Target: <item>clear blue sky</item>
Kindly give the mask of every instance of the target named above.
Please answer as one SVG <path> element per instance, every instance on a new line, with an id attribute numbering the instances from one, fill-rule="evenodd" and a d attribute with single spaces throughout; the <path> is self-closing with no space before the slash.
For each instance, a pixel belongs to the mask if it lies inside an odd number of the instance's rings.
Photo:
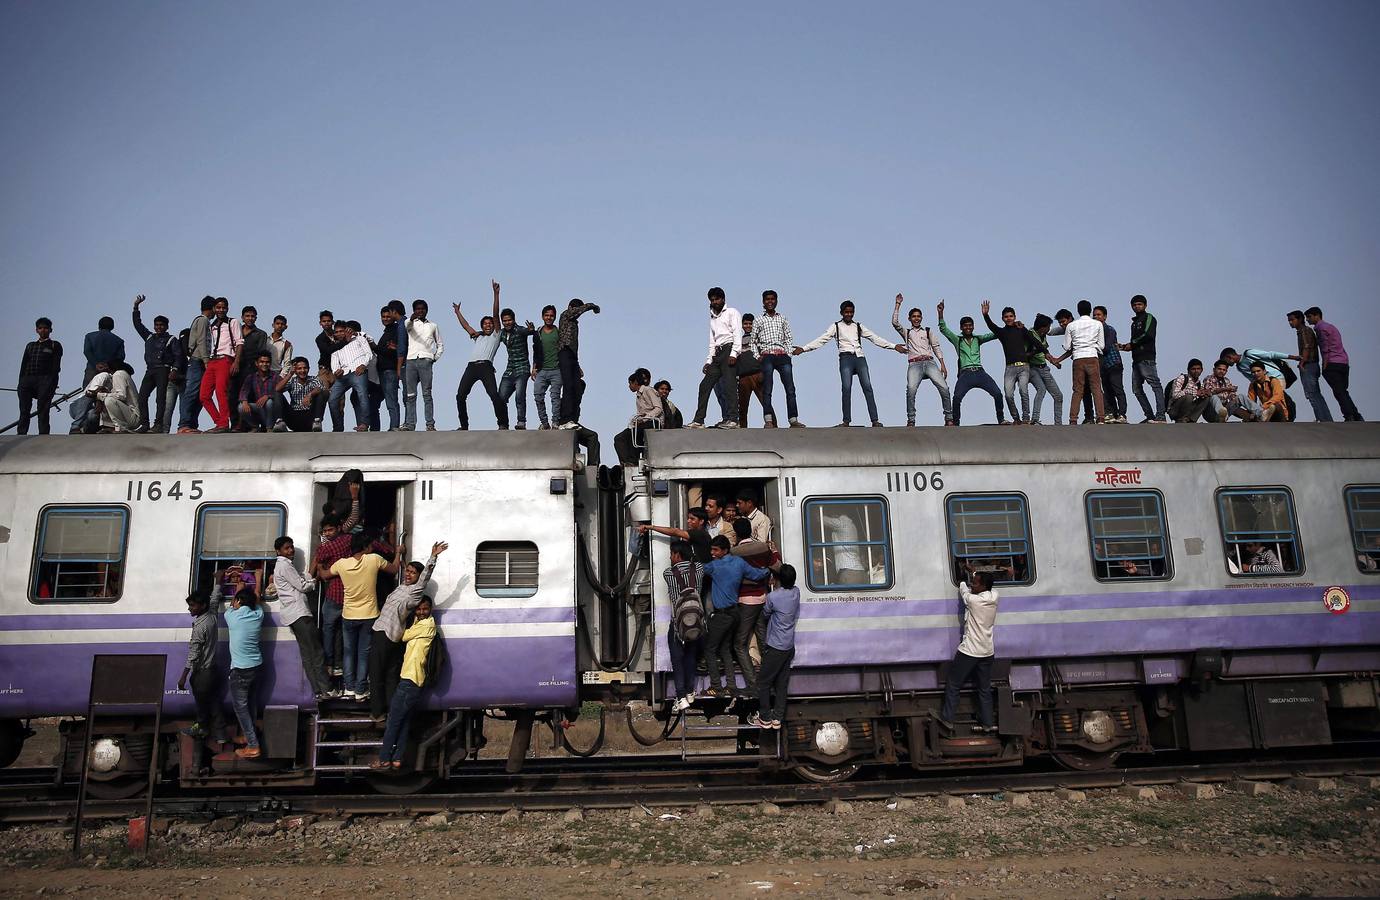
<path id="1" fill-rule="evenodd" d="M 1131 294 L 1145 293 L 1161 319 L 1160 370 L 1167 382 L 1191 355 L 1210 362 L 1224 344 L 1294 349 L 1284 312 L 1318 303 L 1346 335 L 1361 412 L 1377 419 L 1380 247 L 1379 4 L 1362 2 L 870 4 L 629 4 L 57 3 L 1 4 L 0 295 L 12 321 L 2 348 L 14 365 L 36 314 L 51 315 L 70 356 L 62 386 L 77 386 L 81 337 L 107 312 L 138 354 L 127 310 L 137 292 L 182 328 L 207 292 L 291 317 L 290 338 L 309 343 L 319 307 L 372 324 L 388 298 L 427 298 L 451 346 L 436 377 L 443 427 L 455 425 L 453 393 L 468 353 L 448 305 L 458 298 L 477 313 L 496 277 L 523 318 L 577 296 L 602 303 L 603 316 L 585 318 L 581 343 L 590 386 L 584 421 L 610 438 L 632 412 L 624 376 L 639 365 L 671 380 L 688 418 L 706 344 L 705 289 L 721 284 L 740 310 L 758 310 L 761 290 L 775 288 L 801 342 L 824 330 L 844 296 L 857 300 L 861 322 L 882 330 L 897 290 L 928 311 L 946 297 L 951 319 L 976 312 L 983 296 L 1029 319 L 1085 296 L 1109 306 L 1124 334 Z M 803 419 L 821 426 L 838 422 L 837 363 L 827 348 L 796 361 Z M 904 422 L 904 359 L 868 351 L 884 422 Z M 470 398 L 475 427 L 492 427 L 492 414 L 478 391 Z M 991 406 L 977 393 L 966 402 L 969 421 L 989 421 Z M 922 388 L 922 421 L 939 422 L 936 394 Z M 987 369 L 1000 375 L 1000 349 L 987 347 Z"/>

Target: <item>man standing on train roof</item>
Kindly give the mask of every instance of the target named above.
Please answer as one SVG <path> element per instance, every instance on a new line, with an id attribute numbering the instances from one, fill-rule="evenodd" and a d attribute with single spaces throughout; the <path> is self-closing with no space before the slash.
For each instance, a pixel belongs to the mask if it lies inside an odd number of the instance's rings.
<path id="1" fill-rule="evenodd" d="M 1311 405 L 1315 420 L 1319 422 L 1332 422 L 1333 418 L 1320 388 L 1321 374 L 1317 336 L 1314 331 L 1307 323 L 1304 312 L 1300 310 L 1293 310 L 1287 314 L 1287 322 L 1296 332 L 1298 355 L 1289 355 L 1289 359 L 1298 362 L 1300 375 L 1305 395 Z"/>
<path id="2" fill-rule="evenodd" d="M 229 300 L 219 296 L 215 301 L 212 318 L 209 323 L 207 342 L 209 357 L 199 391 L 200 403 L 214 421 L 214 427 L 207 433 L 223 433 L 229 431 L 232 404 L 229 388 L 231 376 L 240 368 L 243 349 L 242 329 L 228 318 Z"/>
<path id="3" fill-rule="evenodd" d="M 1030 424 L 1029 395 L 1030 370 L 1028 365 L 1030 352 L 1028 330 L 1018 321 L 1014 308 L 1009 306 L 1002 310 L 1003 325 L 998 326 L 990 318 L 990 300 L 983 300 L 981 307 L 984 322 L 1002 346 L 1006 364 L 1003 386 L 1004 393 L 1013 424 Z M 1018 413 L 1015 398 L 1016 391 L 1020 396 L 1020 409 Z"/>
<path id="4" fill-rule="evenodd" d="M 906 401 L 907 427 L 914 427 L 916 419 L 915 397 L 921 382 L 927 378 L 933 383 L 941 399 L 945 426 L 953 425 L 952 401 L 947 381 L 947 367 L 940 344 L 928 327 L 923 326 L 923 312 L 918 308 L 910 309 L 908 315 L 909 327 L 901 327 L 900 310 L 904 301 L 903 294 L 897 293 L 895 300 L 892 322 L 893 327 L 902 338 L 908 357 Z"/>
<path id="5" fill-rule="evenodd" d="M 574 297 L 559 317 L 557 328 L 557 356 L 562 387 L 558 420 L 555 427 L 565 430 L 583 430 L 579 420 L 581 403 L 583 396 L 583 375 L 578 358 L 579 336 L 579 317 L 589 310 L 598 315 L 601 308 L 596 304 L 583 302 Z"/>
<path id="6" fill-rule="evenodd" d="M 507 430 L 509 426 L 506 406 L 499 397 L 494 360 L 502 338 L 498 331 L 498 321 L 500 297 L 500 284 L 491 280 L 493 295 L 493 313 L 482 317 L 477 330 L 464 317 L 459 301 L 452 304 L 454 312 L 461 326 L 474 342 L 472 353 L 457 390 L 456 399 L 461 431 L 469 431 L 468 396 L 475 384 L 479 382 L 491 401 L 499 430 Z"/>
<path id="7" fill-rule="evenodd" d="M 965 316 L 960 319 L 960 334 L 956 334 L 949 329 L 944 318 L 945 303 L 942 299 L 937 305 L 938 324 L 941 332 L 955 347 L 957 352 L 959 371 L 953 399 L 953 425 L 961 425 L 961 404 L 968 391 L 975 388 L 985 391 L 992 397 L 998 425 L 1005 423 L 1001 392 L 991 377 L 986 373 L 981 361 L 981 345 L 996 338 L 991 332 L 980 335 L 974 334 L 974 323 L 971 317 Z"/>
<path id="8" fill-rule="evenodd" d="M 240 417 L 240 408 L 237 402 L 244 382 L 254 371 L 259 354 L 268 353 L 272 357 L 268 333 L 257 327 L 257 309 L 251 305 L 246 305 L 242 310 L 239 326 L 242 339 L 242 351 L 238 365 L 232 370 L 230 382 L 231 416 L 234 426 L 241 431 L 248 430 L 251 426 Z"/>
<path id="9" fill-rule="evenodd" d="M 352 391 L 356 420 L 355 432 L 368 431 L 368 416 L 366 405 L 368 395 L 367 376 L 368 368 L 373 359 L 373 354 L 364 335 L 356 335 L 347 321 L 338 321 L 334 324 L 337 349 L 331 354 L 329 366 L 334 379 L 328 397 L 328 406 L 331 410 L 333 431 L 343 431 L 345 393 Z"/>
<path id="10" fill-rule="evenodd" d="M 199 418 L 202 408 L 200 397 L 200 388 L 210 357 L 209 330 L 216 299 L 208 294 L 200 302 L 200 314 L 193 319 L 188 328 L 185 347 L 186 367 L 181 390 L 180 411 L 177 434 L 199 433 Z"/>
<path id="11" fill-rule="evenodd" d="M 1066 308 L 1061 308 L 1054 315 L 1055 325 L 1049 328 L 1048 336 L 1065 336 L 1065 352 L 1057 356 L 1050 356 L 1049 360 L 1057 365 L 1063 362 L 1070 355 L 1067 351 L 1067 328 L 1075 320 L 1072 312 Z M 1083 416 L 1083 425 L 1095 421 L 1095 415 L 1091 392 L 1087 391 L 1083 396 L 1082 404 Z M 1104 320 L 1104 349 L 1108 337 L 1116 331 L 1106 326 Z M 1077 408 L 1071 409 L 1072 417 L 1076 419 Z M 1093 317 L 1097 319 L 1097 311 L 1094 307 Z M 1106 391 L 1104 386 L 1104 399 L 1106 396 Z"/>
<path id="12" fill-rule="evenodd" d="M 1305 318 L 1314 329 L 1317 338 L 1322 377 L 1327 382 L 1339 404 L 1344 421 L 1364 421 L 1349 393 L 1349 358 L 1344 347 L 1339 330 L 1332 324 L 1323 320 L 1323 313 L 1319 307 L 1314 306 L 1305 311 Z"/>
<path id="13" fill-rule="evenodd" d="M 805 427 L 799 420 L 791 352 L 794 342 L 789 322 L 785 317 L 777 312 L 778 296 L 775 290 L 767 290 L 762 293 L 763 314 L 755 321 L 752 333 L 752 348 L 760 363 L 762 376 L 762 401 L 764 412 L 765 427 L 777 428 L 777 417 L 772 400 L 775 376 L 779 371 L 786 398 L 786 410 L 790 427 Z"/>
<path id="14" fill-rule="evenodd" d="M 1064 398 L 1059 386 L 1050 369 L 1052 363 L 1056 369 L 1061 365 L 1052 358 L 1048 343 L 1048 336 L 1052 322 L 1049 316 L 1039 312 L 1035 317 L 1032 327 L 1028 333 L 1028 341 L 1030 352 L 1029 361 L 1031 372 L 1031 384 L 1036 388 L 1031 413 L 1031 424 L 1042 424 L 1040 420 L 1041 407 L 1046 394 L 1052 395 L 1054 410 L 1054 424 L 1061 424 Z"/>
<path id="15" fill-rule="evenodd" d="M 1165 407 L 1164 394 L 1157 370 L 1156 352 L 1157 320 L 1147 309 L 1148 301 L 1142 294 L 1131 297 L 1130 304 L 1133 314 L 1130 342 L 1118 345 L 1120 350 L 1132 352 L 1132 390 L 1146 417 L 1141 424 L 1165 422 Z M 1144 390 L 1147 383 L 1150 387 L 1155 399 L 1153 408 Z"/>
<path id="16" fill-rule="evenodd" d="M 407 327 L 403 321 L 405 310 L 400 300 L 394 299 L 380 309 L 381 333 L 377 343 L 376 364 L 382 401 L 387 409 L 389 421 L 389 431 L 399 430 L 404 420 L 400 414 L 398 394 L 399 386 L 403 378 L 403 370 L 407 352 Z"/>
<path id="17" fill-rule="evenodd" d="M 306 594 L 316 588 L 315 580 L 299 571 L 294 563 L 295 545 L 291 538 L 285 535 L 275 539 L 274 548 L 278 558 L 273 567 L 272 579 L 279 605 L 279 624 L 287 626 L 296 640 L 302 665 L 318 703 L 336 696 L 325 661 L 321 637 Z"/>
<path id="18" fill-rule="evenodd" d="M 83 381 L 88 384 L 97 372 L 96 363 L 104 363 L 107 371 L 114 372 L 125 360 L 125 345 L 123 339 L 114 334 L 113 330 L 115 326 L 114 320 L 108 316 L 103 316 L 98 320 L 98 330 L 86 334 L 83 344 L 83 353 L 87 363 Z"/>
<path id="19" fill-rule="evenodd" d="M 1093 318 L 1102 323 L 1104 335 L 1104 348 L 1101 363 L 1101 379 L 1107 422 L 1125 424 L 1127 407 L 1124 386 L 1124 366 L 1118 346 L 1118 336 L 1115 327 L 1108 323 L 1108 312 L 1105 306 L 1094 306 Z M 1084 401 L 1084 421 L 1090 421 L 1093 417 L 1093 409 L 1090 394 L 1086 394 Z"/>
<path id="20" fill-rule="evenodd" d="M 547 304 L 541 311 L 543 325 L 534 332 L 532 340 L 532 368 L 530 374 L 533 380 L 533 396 L 540 424 L 538 430 L 551 430 L 553 423 L 558 423 L 562 393 L 559 357 L 559 330 L 556 325 L 557 311 L 555 305 Z M 548 415 L 547 397 L 549 391 L 551 396 L 550 411 Z"/>
<path id="21" fill-rule="evenodd" d="M 139 308 L 146 298 L 141 294 L 134 299 L 132 315 L 134 328 L 144 341 L 144 359 L 146 368 L 139 390 L 140 417 L 143 423 L 141 431 L 167 432 L 171 423 L 167 397 L 169 383 L 175 379 L 182 364 L 183 347 L 175 334 L 169 333 L 169 319 L 161 315 L 155 317 L 152 332 L 143 324 Z M 156 391 L 155 418 L 150 426 L 148 396 Z"/>
<path id="22" fill-rule="evenodd" d="M 515 430 L 527 430 L 527 390 L 530 377 L 531 365 L 528 346 L 529 340 L 536 330 L 534 324 L 528 319 L 524 325 L 517 325 L 515 312 L 511 309 L 502 309 L 500 316 L 500 340 L 507 353 L 507 363 L 499 384 L 499 397 L 505 406 L 512 397 L 516 412 Z"/>
<path id="23" fill-rule="evenodd" d="M 1252 367 L 1258 362 L 1262 363 L 1269 377 L 1278 379 L 1286 389 L 1284 371 L 1281 366 L 1288 358 L 1288 354 L 1280 351 L 1274 351 L 1257 348 L 1248 348 L 1239 353 L 1234 348 L 1225 347 L 1219 355 L 1220 359 L 1235 367 L 1247 380 L 1248 393 L 1243 402 L 1256 420 L 1260 420 L 1263 410 L 1261 406 L 1250 398 L 1249 385 L 1253 379 Z M 1288 419 L 1295 422 L 1297 415 L 1296 406 L 1292 398 L 1286 392 L 1283 396 L 1288 409 Z"/>
<path id="24" fill-rule="evenodd" d="M 991 573 L 974 571 L 970 563 L 965 562 L 966 580 L 960 582 L 958 591 L 964 607 L 962 638 L 947 671 L 944 698 L 939 717 L 939 725 L 952 734 L 960 691 L 970 676 L 976 680 L 978 715 L 978 722 L 972 729 L 973 734 L 997 734 L 991 683 L 991 673 L 994 655 L 994 627 L 998 605 L 998 592 L 992 588 Z M 1014 579 L 1014 570 L 1007 568 L 1008 577 Z"/>
<path id="25" fill-rule="evenodd" d="M 774 423 L 768 418 L 765 397 L 762 388 L 761 364 L 753 349 L 753 330 L 756 317 L 751 313 L 742 314 L 742 350 L 734 367 L 737 375 L 738 409 L 738 423 L 741 428 L 747 428 L 751 397 L 756 396 L 763 410 L 764 420 L 764 427 L 774 427 Z"/>
<path id="26" fill-rule="evenodd" d="M 271 368 L 275 375 L 285 375 L 291 373 L 291 362 L 293 358 L 293 342 L 285 337 L 288 321 L 285 315 L 278 314 L 273 317 L 269 342 L 272 364 Z"/>
<path id="27" fill-rule="evenodd" d="M 686 427 L 694 429 L 705 427 L 709 396 L 718 384 L 721 420 L 715 427 L 738 428 L 738 394 L 734 368 L 742 348 L 741 315 L 737 309 L 726 306 L 726 295 L 722 288 L 712 287 L 707 293 L 709 309 L 709 330 L 708 355 L 703 366 L 695 417 Z"/>
<path id="28" fill-rule="evenodd" d="M 1073 392 L 1070 405 L 1070 425 L 1076 424 L 1078 411 L 1086 394 L 1090 392 L 1093 396 L 1094 422 L 1099 424 L 1105 422 L 1105 410 L 1099 359 L 1105 348 L 1105 330 L 1102 323 L 1092 317 L 1092 302 L 1081 298 L 1076 305 L 1080 317 L 1065 326 L 1066 350 L 1058 359 L 1073 358 Z"/>
<path id="29" fill-rule="evenodd" d="M 851 426 L 851 396 L 854 377 L 859 381 L 868 410 L 871 427 L 881 427 L 870 379 L 870 373 L 861 342 L 865 339 L 880 347 L 904 354 L 907 350 L 902 344 L 891 344 L 854 319 L 855 307 L 852 301 L 846 299 L 840 305 L 840 319 L 834 323 L 819 337 L 803 346 L 792 348 L 795 356 L 822 347 L 832 339 L 837 342 L 841 391 L 842 421 L 838 427 Z"/>
<path id="30" fill-rule="evenodd" d="M 438 326 L 428 320 L 429 307 L 425 300 L 415 299 L 412 306 L 413 312 L 406 324 L 408 335 L 406 358 L 404 369 L 404 423 L 400 430 L 414 431 L 416 427 L 416 405 L 419 386 L 422 396 L 425 419 L 425 431 L 436 431 L 432 390 L 434 366 L 444 352 L 444 345 Z"/>
<path id="31" fill-rule="evenodd" d="M 58 385 L 63 350 L 60 343 L 51 339 L 52 323 L 48 317 L 39 317 L 34 324 L 37 340 L 27 343 L 22 356 L 17 390 L 19 405 L 18 435 L 27 435 L 29 426 L 31 404 L 35 404 L 38 421 L 38 435 L 50 434 L 50 416 L 51 402 Z"/>

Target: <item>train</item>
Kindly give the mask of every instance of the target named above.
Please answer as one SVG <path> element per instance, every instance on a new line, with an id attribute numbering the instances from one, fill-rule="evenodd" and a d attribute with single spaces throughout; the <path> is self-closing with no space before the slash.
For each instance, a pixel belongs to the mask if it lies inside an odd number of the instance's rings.
<path id="1" fill-rule="evenodd" d="M 197 438 L 126 435 L 0 438 L 0 765 L 14 762 L 37 717 L 62 718 L 61 778 L 78 778 L 89 754 L 90 789 L 99 796 L 129 796 L 155 778 L 187 787 L 308 786 L 333 778 L 370 778 L 383 790 L 410 791 L 464 772 L 478 757 L 486 718 L 514 721 L 507 768 L 520 769 L 536 725 L 559 727 L 595 705 L 607 711 L 647 702 L 665 723 L 663 738 L 695 731 L 698 718 L 738 714 L 736 753 L 812 782 L 844 781 L 869 764 L 932 769 L 1018 765 L 1041 756 L 1082 771 L 1114 766 L 1122 755 L 1168 751 L 1258 751 L 1380 739 L 1380 424 L 1310 423 L 1271 428 L 1222 425 L 649 431 L 637 465 L 600 465 L 597 436 L 587 431 L 237 435 Z M 268 572 L 277 535 L 293 536 L 302 568 L 330 488 L 351 468 L 362 471 L 371 528 L 390 523 L 413 548 L 449 541 L 430 584 L 447 658 L 413 725 L 407 777 L 373 776 L 367 767 L 381 730 L 352 703 L 314 701 L 292 636 L 269 609 L 262 688 L 264 758 L 195 763 L 205 748 L 183 732 L 194 706 L 177 684 L 192 623 L 183 603 L 230 560 Z M 698 497 L 735 497 L 745 489 L 759 497 L 781 557 L 798 569 L 802 601 L 787 718 L 777 733 L 747 727 L 751 701 L 707 698 L 683 716 L 671 713 L 667 539 L 638 536 L 637 524 L 680 526 Z M 967 567 L 993 572 L 999 597 L 994 673 L 998 734 L 969 734 L 944 728 L 938 710 L 962 618 L 956 585 Z M 96 657 L 166 656 L 160 718 L 145 710 L 105 711 L 86 726 Z M 974 699 L 965 690 L 957 719 L 971 720 Z"/>

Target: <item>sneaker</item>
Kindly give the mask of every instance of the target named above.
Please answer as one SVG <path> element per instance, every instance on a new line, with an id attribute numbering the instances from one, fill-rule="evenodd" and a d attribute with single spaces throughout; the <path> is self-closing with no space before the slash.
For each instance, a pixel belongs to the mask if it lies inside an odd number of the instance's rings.
<path id="1" fill-rule="evenodd" d="M 789 427 L 794 428 L 802 428 L 807 427 L 801 422 L 795 418 L 791 418 L 793 419 L 789 419 Z"/>
<path id="2" fill-rule="evenodd" d="M 434 432 L 437 430 L 435 424 L 428 424 L 425 430 L 429 432 Z"/>
<path id="3" fill-rule="evenodd" d="M 514 430 L 521 431 L 527 430 L 527 425 L 524 423 L 519 423 L 514 426 Z"/>
<path id="4" fill-rule="evenodd" d="M 769 419 L 764 422 L 763 428 L 767 429 L 775 429 L 778 427 L 775 421 Z"/>
<path id="5" fill-rule="evenodd" d="M 370 696 L 370 691 L 364 691 L 362 692 L 356 692 L 356 700 L 360 702 L 369 700 Z"/>
<path id="6" fill-rule="evenodd" d="M 352 690 L 347 689 L 342 691 L 341 698 L 347 701 L 354 701 L 359 699 L 359 695 Z"/>
<path id="7" fill-rule="evenodd" d="M 415 431 L 415 425 L 410 425 L 405 423 L 398 426 L 397 430 L 410 432 Z"/>
<path id="8" fill-rule="evenodd" d="M 716 424 L 714 427 L 721 429 L 736 429 L 740 427 L 738 422 L 728 420 L 724 420 Z"/>
<path id="9" fill-rule="evenodd" d="M 322 431 L 322 423 L 320 419 L 314 419 L 311 428 L 311 432 L 316 432 L 318 433 Z"/>
<path id="10" fill-rule="evenodd" d="M 333 666 L 330 670 L 330 674 L 334 677 L 343 677 L 343 669 L 338 666 Z"/>
<path id="11" fill-rule="evenodd" d="M 201 433 L 199 430 L 191 427 L 184 426 L 178 428 L 176 432 L 178 434 L 197 434 Z"/>
<path id="12" fill-rule="evenodd" d="M 580 430 L 583 426 L 578 422 L 568 422 L 557 427 L 562 430 Z"/>
<path id="13" fill-rule="evenodd" d="M 905 427 L 909 428 L 913 428 L 917 426 L 916 425 L 914 421 L 908 421 L 905 426 Z"/>
<path id="14" fill-rule="evenodd" d="M 689 708 L 690 704 L 687 697 L 682 697 L 675 700 L 671 706 L 671 711 L 674 713 L 683 713 Z"/>
<path id="15" fill-rule="evenodd" d="M 769 722 L 763 720 L 758 713 L 752 713 L 747 720 L 747 724 L 754 727 L 763 729 L 770 728 Z"/>
<path id="16" fill-rule="evenodd" d="M 501 424 L 497 426 L 497 430 L 502 431 L 510 430 L 508 424 Z"/>
<path id="17" fill-rule="evenodd" d="M 180 730 L 181 734 L 197 739 L 205 738 L 208 732 L 198 724 L 193 725 Z"/>
<path id="18" fill-rule="evenodd" d="M 702 422 L 696 421 L 692 421 L 684 426 L 688 429 L 702 429 L 706 427 Z"/>
<path id="19" fill-rule="evenodd" d="M 842 422 L 837 425 L 833 427 L 838 428 L 846 428 L 851 427 L 851 423 L 847 422 Z"/>
<path id="20" fill-rule="evenodd" d="M 687 708 L 691 706 L 696 702 L 698 698 L 696 693 L 692 691 L 692 692 L 685 696 L 683 699 Z"/>
<path id="21" fill-rule="evenodd" d="M 251 747 L 245 746 L 235 750 L 235 757 L 242 759 L 257 759 L 262 756 L 262 752 L 260 748 L 256 747 Z"/>
<path id="22" fill-rule="evenodd" d="M 871 422 L 871 427 L 884 427 L 880 421 L 875 420 Z"/>
<path id="23" fill-rule="evenodd" d="M 289 430 L 285 420 L 280 419 L 273 425 L 273 431 L 279 433 L 287 432 Z"/>
<path id="24" fill-rule="evenodd" d="M 544 422 L 539 426 L 538 430 L 551 430 L 551 427 L 549 423 Z"/>

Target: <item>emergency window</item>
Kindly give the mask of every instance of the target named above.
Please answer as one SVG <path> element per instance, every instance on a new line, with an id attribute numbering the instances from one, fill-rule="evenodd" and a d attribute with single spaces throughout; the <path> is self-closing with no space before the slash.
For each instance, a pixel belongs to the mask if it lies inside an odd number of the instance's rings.
<path id="1" fill-rule="evenodd" d="M 806 500 L 804 511 L 807 556 L 810 560 L 808 583 L 812 591 L 888 588 L 893 583 L 888 512 L 885 502 L 879 498 L 831 498 Z"/>
<path id="2" fill-rule="evenodd" d="M 950 543 L 951 575 L 956 585 L 969 570 L 989 573 L 994 585 L 1009 584 L 1031 584 L 1035 578 L 1030 546 L 1030 534 L 1026 497 L 1016 494 L 954 496 L 948 498 L 946 504 Z"/>
<path id="3" fill-rule="evenodd" d="M 490 598 L 527 598 L 535 595 L 538 587 L 538 551 L 535 543 L 524 541 L 487 541 L 479 544 L 476 550 L 476 568 L 475 587 L 479 596 Z"/>
<path id="4" fill-rule="evenodd" d="M 1150 580 L 1170 577 L 1170 562 L 1162 497 L 1156 492 L 1092 492 L 1085 499 L 1095 578 L 1102 581 Z"/>
<path id="5" fill-rule="evenodd" d="M 1346 490 L 1347 510 L 1357 565 L 1360 571 L 1367 574 L 1380 574 L 1380 487 L 1353 487 Z"/>
<path id="6" fill-rule="evenodd" d="M 1288 491 L 1281 489 L 1252 489 L 1225 490 L 1218 493 L 1218 508 L 1228 572 L 1235 576 L 1261 576 L 1299 574 L 1302 570 L 1302 558 L 1292 497 Z"/>
<path id="7" fill-rule="evenodd" d="M 274 540 L 285 533 L 286 512 L 282 506 L 270 504 L 216 504 L 202 506 L 198 512 L 193 592 L 209 594 L 213 585 L 215 573 L 220 571 L 222 591 L 227 599 L 241 588 L 249 587 L 262 597 L 270 587 L 273 568 L 277 555 L 273 548 Z"/>
<path id="8" fill-rule="evenodd" d="M 128 528 L 128 509 L 117 506 L 97 507 L 47 507 L 40 515 L 33 580 L 30 586 L 30 598 L 37 601 L 114 601 L 122 594 Z"/>

